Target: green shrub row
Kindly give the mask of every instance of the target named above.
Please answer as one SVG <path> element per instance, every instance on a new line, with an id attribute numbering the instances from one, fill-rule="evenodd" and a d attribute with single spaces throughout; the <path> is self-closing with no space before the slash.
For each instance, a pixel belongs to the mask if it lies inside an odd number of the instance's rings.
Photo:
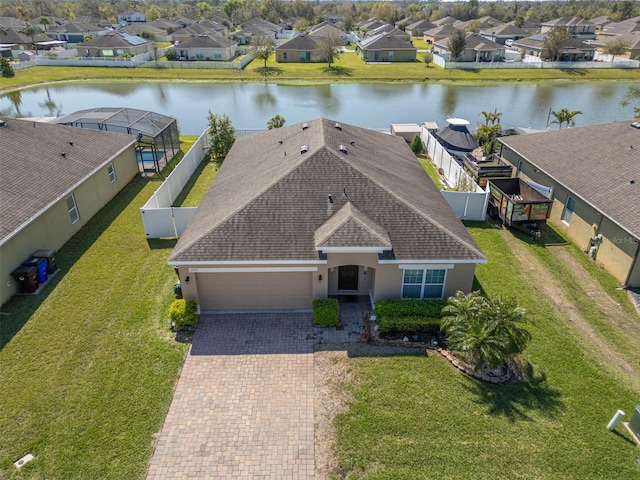
<path id="1" fill-rule="evenodd" d="M 179 299 L 172 302 L 169 311 L 169 317 L 170 319 L 176 327 L 191 326 L 195 324 L 198 318 L 197 309 L 197 303 L 192 300 Z"/>
<path id="2" fill-rule="evenodd" d="M 424 317 L 417 317 L 411 316 L 409 317 L 384 317 L 381 319 L 377 320 L 381 333 L 405 332 L 420 333 L 426 333 L 435 335 L 439 333 L 441 324 L 439 319 L 436 319 Z"/>
<path id="3" fill-rule="evenodd" d="M 323 326 L 336 326 L 339 322 L 340 309 L 338 300 L 329 298 L 327 299 L 318 299 L 313 301 L 313 317 L 314 325 Z"/>
<path id="4" fill-rule="evenodd" d="M 382 333 L 387 333 L 397 331 L 403 331 L 432 333 L 436 333 L 440 331 L 440 322 L 443 315 L 442 310 L 446 304 L 446 300 L 434 299 L 396 299 L 392 300 L 383 300 L 376 302 L 374 311 L 379 328 Z"/>

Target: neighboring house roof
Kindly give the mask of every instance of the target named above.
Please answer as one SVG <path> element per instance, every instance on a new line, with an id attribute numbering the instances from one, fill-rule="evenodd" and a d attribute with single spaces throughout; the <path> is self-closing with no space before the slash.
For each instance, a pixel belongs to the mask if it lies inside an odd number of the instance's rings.
<path id="1" fill-rule="evenodd" d="M 30 45 L 33 43 L 44 42 L 51 41 L 48 37 L 40 34 L 36 34 L 32 37 L 28 36 L 13 28 L 5 28 L 6 32 L 0 32 L 0 43 L 6 44 L 7 43 L 13 43 L 23 45 Z"/>
<path id="2" fill-rule="evenodd" d="M 74 21 L 75 22 L 70 22 L 58 27 L 50 28 L 47 33 L 85 33 L 89 34 L 93 32 L 104 32 L 105 28 L 99 26 L 94 24 L 79 23 Z"/>
<path id="3" fill-rule="evenodd" d="M 436 25 L 432 23 L 425 20 L 420 20 L 406 26 L 404 30 L 420 30 L 422 31 L 431 29 L 436 27 Z"/>
<path id="4" fill-rule="evenodd" d="M 142 13 L 137 11 L 132 10 L 128 10 L 118 15 L 118 18 L 122 17 L 126 17 L 137 16 L 143 17 L 146 16 Z"/>
<path id="5" fill-rule="evenodd" d="M 426 21 L 417 16 L 409 16 L 395 22 L 394 25 L 399 28 L 404 25 L 405 27 L 411 25 L 411 24 L 415 24 L 421 21 Z"/>
<path id="6" fill-rule="evenodd" d="M 184 26 L 180 23 L 162 18 L 160 18 L 148 23 L 147 24 L 163 30 L 166 32 L 167 28 L 172 28 L 174 31 L 183 27 Z"/>
<path id="7" fill-rule="evenodd" d="M 279 45 L 274 49 L 277 51 L 286 51 L 290 50 L 305 51 L 312 51 L 316 50 L 319 46 L 319 41 L 307 35 L 301 34 L 296 36 L 295 36 Z"/>
<path id="8" fill-rule="evenodd" d="M 330 36 L 345 37 L 346 33 L 342 30 L 332 24 L 325 24 L 325 25 L 314 27 L 311 31 L 310 29 L 309 35 L 316 37 L 328 37 Z"/>
<path id="9" fill-rule="evenodd" d="M 465 50 L 484 51 L 504 50 L 504 46 L 488 39 L 480 34 L 468 33 L 465 39 Z M 444 49 L 449 50 L 450 37 L 446 37 L 435 42 L 435 44 Z"/>
<path id="10" fill-rule="evenodd" d="M 192 24 L 197 23 L 197 21 L 183 16 L 176 16 L 171 18 L 171 21 L 175 22 L 184 26 L 187 26 Z"/>
<path id="11" fill-rule="evenodd" d="M 418 51 L 414 46 L 399 38 L 385 33 L 381 33 L 372 37 L 368 37 L 358 42 L 358 44 L 362 50 L 409 50 Z"/>
<path id="12" fill-rule="evenodd" d="M 523 29 L 511 24 L 503 24 L 495 27 L 489 27 L 482 30 L 479 34 L 489 36 L 497 36 L 504 37 L 504 36 L 521 37 L 527 35 L 527 32 Z"/>
<path id="13" fill-rule="evenodd" d="M 640 129 L 632 127 L 633 120 L 629 120 L 596 125 L 498 138 L 501 142 L 529 161 L 532 165 L 554 179 L 583 200 L 589 203 L 635 236 L 640 238 L 640 153 Z"/>
<path id="14" fill-rule="evenodd" d="M 593 23 L 580 17 L 570 16 L 564 16 L 541 23 L 542 26 L 553 27 L 571 27 L 586 26 L 591 27 L 595 26 Z"/>
<path id="15" fill-rule="evenodd" d="M 438 20 L 432 21 L 433 24 L 437 26 L 450 25 L 454 24 L 454 23 L 460 21 L 456 18 L 451 16 L 447 16 Z"/>
<path id="16" fill-rule="evenodd" d="M 22 28 L 25 24 L 26 22 L 23 21 L 13 17 L 0 17 L 0 26 L 7 28 L 14 28 L 18 29 Z"/>
<path id="17" fill-rule="evenodd" d="M 592 19 L 589 21 L 597 26 L 601 27 L 615 22 L 615 20 L 605 15 L 601 16 Z"/>
<path id="18" fill-rule="evenodd" d="M 156 27 L 148 23 L 143 23 L 137 22 L 129 25 L 118 30 L 118 32 L 124 33 L 135 36 L 140 35 L 145 31 L 153 35 L 166 35 L 166 30 Z"/>
<path id="19" fill-rule="evenodd" d="M 480 29 L 494 27 L 501 25 L 504 25 L 504 22 L 489 16 L 485 16 L 480 18 L 466 21 L 457 21 L 453 23 L 453 26 L 459 29 L 464 30 L 468 28 L 473 24 L 479 25 Z"/>
<path id="20" fill-rule="evenodd" d="M 318 119 L 307 123 L 288 126 L 237 139 L 205 196 L 169 258 L 169 262 L 300 261 L 319 261 L 321 247 L 374 246 L 394 249 L 387 255 L 398 260 L 455 260 L 476 263 L 485 261 L 484 255 L 425 173 L 403 138 L 344 124 L 337 128 L 334 121 Z M 301 146 L 308 146 L 302 154 Z"/>
<path id="21" fill-rule="evenodd" d="M 0 202 L 2 206 L 0 217 L 0 244 L 14 232 L 33 219 L 54 202 L 61 200 L 68 193 L 97 169 L 107 165 L 111 159 L 136 142 L 136 136 L 16 119 L 3 118 L 5 125 L 0 127 L 0 143 L 2 150 L 0 157 Z"/>
<path id="22" fill-rule="evenodd" d="M 445 24 L 429 30 L 424 31 L 423 34 L 430 37 L 438 37 L 449 36 L 453 34 L 457 29 L 457 28 L 449 24 Z"/>
<path id="23" fill-rule="evenodd" d="M 527 48 L 540 51 L 544 48 L 544 43 L 547 37 L 544 35 L 536 35 L 534 36 L 524 38 L 514 41 L 513 45 L 515 46 Z M 585 44 L 582 40 L 574 38 L 568 38 L 562 52 L 567 53 L 573 51 L 579 51 L 584 52 L 591 51 L 595 51 L 596 47 L 592 44 Z"/>
<path id="24" fill-rule="evenodd" d="M 237 44 L 233 41 L 221 35 L 217 35 L 203 35 L 192 37 L 180 43 L 179 47 L 180 49 L 191 48 L 206 48 L 221 49 L 228 48 Z"/>
<path id="25" fill-rule="evenodd" d="M 277 32 L 277 30 L 274 30 L 269 27 L 263 25 L 255 24 L 250 24 L 243 28 L 239 31 L 231 33 L 235 36 L 264 36 L 273 37 Z"/>
<path id="26" fill-rule="evenodd" d="M 367 30 L 373 30 L 387 24 L 387 23 L 383 21 L 376 18 L 371 18 L 367 20 L 358 24 L 357 28 L 363 28 Z"/>
<path id="27" fill-rule="evenodd" d="M 219 28 L 212 28 L 211 26 L 194 23 L 190 25 L 176 30 L 175 30 L 172 35 L 179 36 L 185 35 L 194 36 L 203 35 L 214 34 L 220 30 Z"/>
<path id="28" fill-rule="evenodd" d="M 639 32 L 612 36 L 603 37 L 597 40 L 593 40 L 592 45 L 597 46 L 605 46 L 611 43 L 622 42 L 624 45 L 626 50 L 636 50 L 640 49 L 640 30 Z"/>
<path id="29" fill-rule="evenodd" d="M 606 26 L 599 34 L 604 36 L 615 35 L 623 35 L 636 32 L 640 32 L 640 16 L 616 23 L 613 23 Z"/>
<path id="30" fill-rule="evenodd" d="M 262 28 L 273 32 L 277 32 L 281 30 L 281 27 L 273 23 L 258 17 L 254 17 L 243 24 L 243 30 L 248 28 L 252 26 L 257 26 Z"/>
<path id="31" fill-rule="evenodd" d="M 141 37 L 130 35 L 126 33 L 108 33 L 110 34 L 100 36 L 79 44 L 80 47 L 123 48 L 129 48 L 141 45 L 148 44 L 149 42 Z"/>
<path id="32" fill-rule="evenodd" d="M 78 16 L 73 19 L 73 22 L 81 24 L 90 24 L 99 25 L 108 24 L 111 22 L 109 22 L 105 19 L 101 19 L 96 17 L 90 16 Z"/>

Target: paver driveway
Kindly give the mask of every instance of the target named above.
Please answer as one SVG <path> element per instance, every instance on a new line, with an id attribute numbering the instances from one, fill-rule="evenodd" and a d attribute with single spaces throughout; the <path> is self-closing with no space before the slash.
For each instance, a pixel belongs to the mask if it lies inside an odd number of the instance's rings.
<path id="1" fill-rule="evenodd" d="M 188 357 L 185 362 L 170 409 L 156 446 L 148 471 L 147 479 L 281 478 L 310 479 L 314 477 L 314 431 L 313 330 L 311 313 L 270 314 L 205 315 L 201 317 Z"/>

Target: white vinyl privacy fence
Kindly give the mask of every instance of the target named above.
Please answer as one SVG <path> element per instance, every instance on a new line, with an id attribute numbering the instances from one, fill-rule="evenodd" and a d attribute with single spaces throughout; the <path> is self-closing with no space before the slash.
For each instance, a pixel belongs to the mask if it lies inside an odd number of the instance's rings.
<path id="1" fill-rule="evenodd" d="M 487 206 L 489 198 L 489 192 L 484 190 L 467 174 L 462 165 L 451 155 L 447 151 L 426 128 L 422 127 L 421 136 L 425 149 L 435 166 L 441 171 L 447 185 L 452 190 L 442 190 L 442 194 L 459 218 L 466 220 L 473 220 L 480 221 L 485 219 Z"/>
<path id="2" fill-rule="evenodd" d="M 201 135 L 196 142 L 171 173 L 140 210 L 145 232 L 147 238 L 177 238 L 183 232 L 192 216 L 196 212 L 196 207 L 172 207 L 173 203 L 207 154 L 209 147 L 206 130 Z"/>

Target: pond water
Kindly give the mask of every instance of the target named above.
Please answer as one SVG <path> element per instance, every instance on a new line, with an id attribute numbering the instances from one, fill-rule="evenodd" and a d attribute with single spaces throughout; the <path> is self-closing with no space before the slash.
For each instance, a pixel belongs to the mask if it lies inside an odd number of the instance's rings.
<path id="1" fill-rule="evenodd" d="M 593 82 L 589 83 L 477 85 L 435 84 L 343 84 L 294 86 L 256 83 L 173 83 L 169 82 L 119 83 L 99 83 L 67 84 L 14 91 L 0 96 L 0 114 L 12 116 L 55 116 L 93 107 L 127 107 L 149 110 L 177 118 L 181 134 L 199 134 L 206 128 L 208 111 L 229 114 L 236 129 L 264 129 L 269 118 L 278 113 L 290 124 L 322 117 L 367 128 L 388 128 L 391 123 L 419 123 L 435 120 L 441 127 L 446 124 L 445 119 L 452 116 L 466 118 L 473 128 L 484 121 L 480 111 L 502 111 L 502 124 L 507 127 L 545 128 L 550 109 L 582 110 L 583 114 L 575 117 L 576 125 L 588 125 L 632 118 L 632 106 L 622 108 L 619 103 L 633 82 Z"/>

